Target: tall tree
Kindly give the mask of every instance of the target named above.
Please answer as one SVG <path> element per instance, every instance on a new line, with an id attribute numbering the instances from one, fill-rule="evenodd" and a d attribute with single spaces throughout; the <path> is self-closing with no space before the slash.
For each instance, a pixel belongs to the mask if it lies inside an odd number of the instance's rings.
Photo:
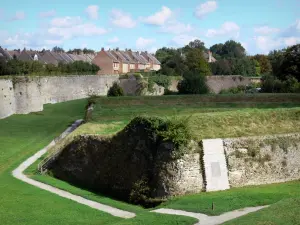
<path id="1" fill-rule="evenodd" d="M 226 44 L 219 44 L 213 45 L 210 49 L 214 55 L 218 58 L 241 58 L 246 56 L 246 52 L 245 48 L 241 45 L 241 43 L 231 40 L 226 42 L 224 43 Z"/>
<path id="2" fill-rule="evenodd" d="M 189 70 L 192 71 L 197 71 L 201 73 L 203 75 L 211 75 L 211 71 L 208 63 L 205 59 L 203 55 L 203 51 L 201 49 L 197 48 L 193 49 L 190 49 L 187 54 L 186 57 L 186 64 Z"/>
<path id="3" fill-rule="evenodd" d="M 260 69 L 260 73 L 263 75 L 266 75 L 271 73 L 272 72 L 272 68 L 269 58 L 265 55 L 258 54 L 253 57 L 253 58 L 258 61 Z"/>
<path id="4" fill-rule="evenodd" d="M 65 52 L 63 48 L 56 46 L 52 48 L 52 51 L 55 52 Z"/>
<path id="5" fill-rule="evenodd" d="M 281 79 L 286 79 L 289 77 L 293 77 L 300 81 L 300 44 L 298 44 L 287 48 L 287 49 L 284 54 L 284 57 L 281 65 L 279 69 L 278 77 Z"/>

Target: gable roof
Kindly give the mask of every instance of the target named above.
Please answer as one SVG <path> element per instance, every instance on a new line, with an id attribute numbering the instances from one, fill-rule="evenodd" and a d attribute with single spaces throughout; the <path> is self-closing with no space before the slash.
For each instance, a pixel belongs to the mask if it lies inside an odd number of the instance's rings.
<path id="1" fill-rule="evenodd" d="M 150 53 L 146 52 L 143 52 L 143 55 L 145 55 L 155 64 L 156 64 L 160 65 L 161 63 L 157 60 L 155 56 Z"/>
<path id="2" fill-rule="evenodd" d="M 45 51 L 42 55 L 41 53 L 40 60 L 41 61 L 47 64 L 52 64 L 57 65 L 58 63 L 57 59 L 52 55 L 50 51 Z"/>
<path id="3" fill-rule="evenodd" d="M 73 59 L 69 57 L 67 53 L 63 52 L 59 54 L 62 56 L 60 57 L 64 58 L 64 60 L 68 63 L 72 63 L 73 61 Z"/>
<path id="4" fill-rule="evenodd" d="M 109 51 L 105 51 L 106 54 L 115 62 L 121 62 Z"/>
<path id="5" fill-rule="evenodd" d="M 120 51 L 110 51 L 117 57 L 118 61 L 119 59 L 123 62 L 125 63 L 129 63 L 129 61 L 123 54 L 122 55 Z"/>
<path id="6" fill-rule="evenodd" d="M 12 58 L 14 58 L 14 55 L 17 59 L 21 53 L 20 51 L 11 51 L 9 50 L 7 51 Z"/>
<path id="7" fill-rule="evenodd" d="M 1 52 L 4 58 L 5 56 L 6 60 L 12 59 L 12 55 L 11 57 L 10 54 L 6 51 L 8 50 L 6 50 L 1 47 L 0 48 L 0 54 Z"/>
<path id="8" fill-rule="evenodd" d="M 131 55 L 127 53 L 129 52 L 121 51 L 119 52 L 126 58 L 129 63 L 135 63 L 138 61 L 136 60 L 130 56 Z"/>

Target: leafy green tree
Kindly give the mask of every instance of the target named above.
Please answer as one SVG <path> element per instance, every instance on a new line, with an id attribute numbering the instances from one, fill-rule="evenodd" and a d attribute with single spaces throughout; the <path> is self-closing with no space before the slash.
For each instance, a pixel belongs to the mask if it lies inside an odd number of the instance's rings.
<path id="1" fill-rule="evenodd" d="M 270 52 L 268 56 L 268 58 L 271 64 L 272 69 L 272 73 L 276 76 L 280 76 L 281 72 L 281 66 L 283 62 L 284 58 L 284 55 L 285 49 L 281 50 L 275 50 Z"/>
<path id="2" fill-rule="evenodd" d="M 124 96 L 124 92 L 122 88 L 120 87 L 118 83 L 114 82 L 112 86 L 108 91 L 108 92 L 107 96 L 110 97 Z"/>
<path id="3" fill-rule="evenodd" d="M 189 71 L 197 71 L 203 75 L 211 75 L 211 72 L 210 67 L 208 63 L 205 59 L 203 55 L 203 53 L 201 49 L 196 48 L 194 49 L 190 49 L 187 54 L 186 57 L 186 64 Z"/>
<path id="4" fill-rule="evenodd" d="M 56 46 L 52 48 L 52 51 L 55 52 L 65 52 L 63 48 Z"/>
<path id="5" fill-rule="evenodd" d="M 211 65 L 212 74 L 217 75 L 232 75 L 232 69 L 231 62 L 229 60 L 225 59 L 221 59 L 217 61 L 214 63 L 209 64 Z"/>
<path id="6" fill-rule="evenodd" d="M 258 61 L 260 69 L 260 74 L 267 75 L 265 74 L 270 74 L 272 71 L 272 66 L 270 61 L 268 57 L 269 56 L 258 54 L 253 57 L 253 58 Z"/>
<path id="7" fill-rule="evenodd" d="M 178 83 L 178 87 L 177 87 L 180 94 L 205 94 L 209 92 L 208 85 L 207 87 L 206 81 L 206 77 L 198 72 L 196 71 L 189 71 L 184 74 L 184 79 Z"/>
<path id="8" fill-rule="evenodd" d="M 277 75 L 280 79 L 287 79 L 287 77 L 295 77 L 299 82 L 300 80 L 300 44 L 298 44 L 287 48 L 287 49 L 284 54 L 284 56 L 278 72 Z"/>
<path id="9" fill-rule="evenodd" d="M 211 52 L 219 58 L 241 58 L 246 56 L 246 52 L 245 48 L 241 45 L 241 43 L 233 41 L 234 40 L 229 40 L 223 44 L 219 44 L 213 45 L 210 49 Z"/>

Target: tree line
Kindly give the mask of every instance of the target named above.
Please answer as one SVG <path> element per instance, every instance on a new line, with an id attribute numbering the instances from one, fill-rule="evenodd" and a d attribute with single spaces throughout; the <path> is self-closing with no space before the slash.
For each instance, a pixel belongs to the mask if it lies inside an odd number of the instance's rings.
<path id="1" fill-rule="evenodd" d="M 56 75 L 79 74 L 95 74 L 101 69 L 96 65 L 81 61 L 76 61 L 68 64 L 60 63 L 57 66 L 52 64 L 44 64 L 38 61 L 22 61 L 14 59 L 7 61 L 3 58 L 0 58 L 0 76 L 7 75 Z"/>
<path id="2" fill-rule="evenodd" d="M 231 40 L 224 43 L 216 44 L 210 47 L 209 49 L 205 47 L 205 44 L 199 40 L 196 40 L 191 42 L 183 48 L 167 48 L 165 47 L 157 50 L 156 55 L 157 59 L 162 63 L 162 67 L 159 73 L 171 76 L 182 76 L 186 81 L 188 79 L 195 83 L 199 82 L 199 79 L 204 80 L 200 77 L 196 82 L 196 77 L 200 75 L 232 75 L 255 76 L 262 76 L 262 92 L 300 92 L 300 45 L 295 45 L 285 49 L 272 51 L 267 55 L 258 54 L 253 56 L 247 55 L 245 49 L 242 44 Z M 209 50 L 217 61 L 212 63 L 207 63 L 208 54 Z M 188 85 L 185 83 L 181 88 Z"/>

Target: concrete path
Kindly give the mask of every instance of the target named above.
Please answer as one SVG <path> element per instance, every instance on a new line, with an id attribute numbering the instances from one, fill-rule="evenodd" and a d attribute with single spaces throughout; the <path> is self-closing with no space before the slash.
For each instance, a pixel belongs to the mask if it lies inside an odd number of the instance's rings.
<path id="1" fill-rule="evenodd" d="M 217 225 L 242 216 L 248 214 L 252 212 L 255 212 L 264 208 L 269 207 L 267 206 L 259 206 L 257 207 L 251 207 L 233 211 L 225 213 L 221 215 L 217 216 L 208 216 L 204 214 L 198 213 L 189 212 L 180 210 L 176 210 L 163 208 L 152 211 L 153 212 L 165 214 L 186 216 L 195 218 L 199 220 L 200 221 L 194 225 Z"/>
<path id="2" fill-rule="evenodd" d="M 126 218 L 131 218 L 135 217 L 135 213 L 125 211 L 109 206 L 93 201 L 84 198 L 80 196 L 75 195 L 63 190 L 54 187 L 37 181 L 30 178 L 23 174 L 24 171 L 43 155 L 53 146 L 54 146 L 56 142 L 60 140 L 77 128 L 82 122 L 82 120 L 77 120 L 76 122 L 57 138 L 51 142 L 48 146 L 41 150 L 25 161 L 18 167 L 12 172 L 13 176 L 18 179 L 32 185 L 45 190 L 51 192 L 60 196 L 88 206 L 95 209 L 105 212 L 117 217 Z"/>

